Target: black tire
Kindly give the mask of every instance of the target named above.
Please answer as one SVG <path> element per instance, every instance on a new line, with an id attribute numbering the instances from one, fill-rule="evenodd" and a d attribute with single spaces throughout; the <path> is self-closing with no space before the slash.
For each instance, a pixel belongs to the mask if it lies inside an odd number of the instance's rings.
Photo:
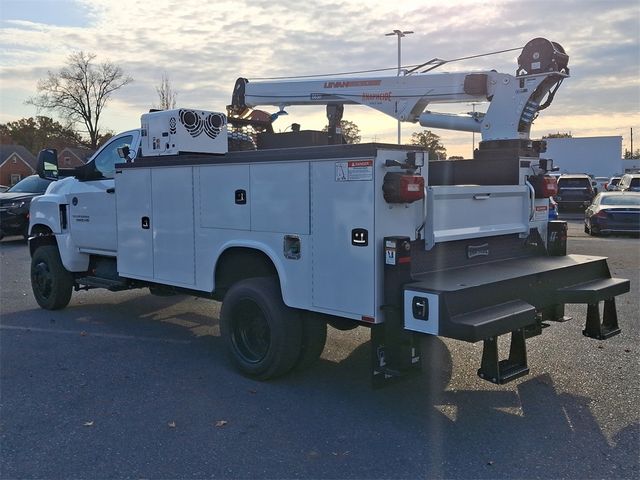
<path id="1" fill-rule="evenodd" d="M 231 359 L 237 368 L 245 375 L 262 380 L 278 377 L 288 372 L 294 367 L 300 356 L 302 337 L 302 322 L 298 312 L 286 306 L 282 299 L 279 284 L 276 278 L 268 277 L 246 279 L 238 282 L 229 289 L 224 298 L 221 310 L 220 321 L 221 334 Z"/>
<path id="2" fill-rule="evenodd" d="M 45 245 L 37 248 L 32 257 L 31 266 L 31 283 L 34 296 L 37 302 L 43 309 L 52 310 L 62 309 L 67 306 L 70 300 L 74 283 L 73 275 L 63 267 L 56 245 Z"/>
<path id="3" fill-rule="evenodd" d="M 296 365 L 296 370 L 303 370 L 314 364 L 320 357 L 325 347 L 327 336 L 327 323 L 321 319 L 317 318 L 312 315 L 303 316 L 302 331 L 302 340 L 300 356 Z"/>

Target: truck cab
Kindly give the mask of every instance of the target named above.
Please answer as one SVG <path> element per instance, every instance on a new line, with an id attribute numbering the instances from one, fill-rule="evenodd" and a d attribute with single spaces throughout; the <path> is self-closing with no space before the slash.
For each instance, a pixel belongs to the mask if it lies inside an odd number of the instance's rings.
<path id="1" fill-rule="evenodd" d="M 47 226 L 53 233 L 62 233 L 62 224 L 66 223 L 66 241 L 69 246 L 73 245 L 74 249 L 66 249 L 77 253 L 66 255 L 63 262 L 67 268 L 75 270 L 79 264 L 86 265 L 89 254 L 97 254 L 115 257 L 117 249 L 116 224 L 115 184 L 114 180 L 116 163 L 122 162 L 119 152 L 125 147 L 131 152 L 136 152 L 140 143 L 140 129 L 135 129 L 121 133 L 112 138 L 95 153 L 86 164 L 73 170 L 60 170 L 59 175 L 60 179 L 52 183 L 45 195 L 34 199 L 34 209 L 35 217 L 31 221 L 32 226 L 30 230 L 33 236 L 33 225 L 37 224 L 40 230 Z M 68 206 L 68 213 L 64 222 L 57 218 L 60 214 L 62 204 Z M 60 204 L 57 209 L 50 205 L 52 201 Z"/>

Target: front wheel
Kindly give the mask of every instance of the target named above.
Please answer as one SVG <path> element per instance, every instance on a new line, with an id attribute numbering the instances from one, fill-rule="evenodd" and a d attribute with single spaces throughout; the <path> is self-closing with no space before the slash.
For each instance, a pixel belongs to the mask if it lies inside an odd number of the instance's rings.
<path id="1" fill-rule="evenodd" d="M 231 360 L 243 374 L 263 380 L 273 378 L 284 374 L 291 370 L 300 357 L 302 338 L 302 323 L 299 312 L 286 306 L 282 299 L 279 284 L 276 278 L 265 277 L 242 280 L 233 285 L 226 294 L 221 308 L 220 323 L 221 333 Z"/>
<path id="2" fill-rule="evenodd" d="M 74 283 L 73 275 L 63 267 L 56 245 L 45 245 L 37 248 L 33 255 L 31 263 L 31 280 L 32 288 L 36 301 L 43 309 L 52 310 L 62 309 L 67 306 L 70 300 Z"/>

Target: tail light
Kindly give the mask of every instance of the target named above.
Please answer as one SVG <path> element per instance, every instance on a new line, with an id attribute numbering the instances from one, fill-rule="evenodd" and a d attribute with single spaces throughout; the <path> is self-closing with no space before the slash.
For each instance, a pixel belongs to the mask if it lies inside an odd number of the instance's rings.
<path id="1" fill-rule="evenodd" d="M 528 180 L 534 188 L 536 198 L 548 198 L 557 195 L 558 191 L 557 181 L 555 177 L 552 176 L 540 175 L 528 177 Z"/>
<path id="2" fill-rule="evenodd" d="M 595 215 L 595 217 L 602 219 L 606 219 L 607 217 L 607 212 L 604 210 L 599 210 Z"/>
<path id="3" fill-rule="evenodd" d="M 410 203 L 424 198 L 424 178 L 419 175 L 415 175 L 396 172 L 389 172 L 385 174 L 383 185 L 383 192 L 384 198 L 387 203 Z"/>

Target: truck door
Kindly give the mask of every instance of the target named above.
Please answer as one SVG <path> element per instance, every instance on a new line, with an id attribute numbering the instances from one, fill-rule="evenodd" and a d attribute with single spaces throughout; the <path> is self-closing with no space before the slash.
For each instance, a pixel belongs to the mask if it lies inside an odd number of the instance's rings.
<path id="1" fill-rule="evenodd" d="M 94 167 L 87 179 L 79 178 L 73 192 L 69 194 L 70 226 L 72 237 L 77 247 L 82 251 L 107 255 L 115 255 L 117 248 L 116 208 L 114 179 L 115 171 L 115 164 L 123 161 L 118 154 L 118 147 L 128 146 L 132 152 L 138 151 L 139 131 L 129 131 L 115 137 L 97 152 L 90 161 Z"/>

